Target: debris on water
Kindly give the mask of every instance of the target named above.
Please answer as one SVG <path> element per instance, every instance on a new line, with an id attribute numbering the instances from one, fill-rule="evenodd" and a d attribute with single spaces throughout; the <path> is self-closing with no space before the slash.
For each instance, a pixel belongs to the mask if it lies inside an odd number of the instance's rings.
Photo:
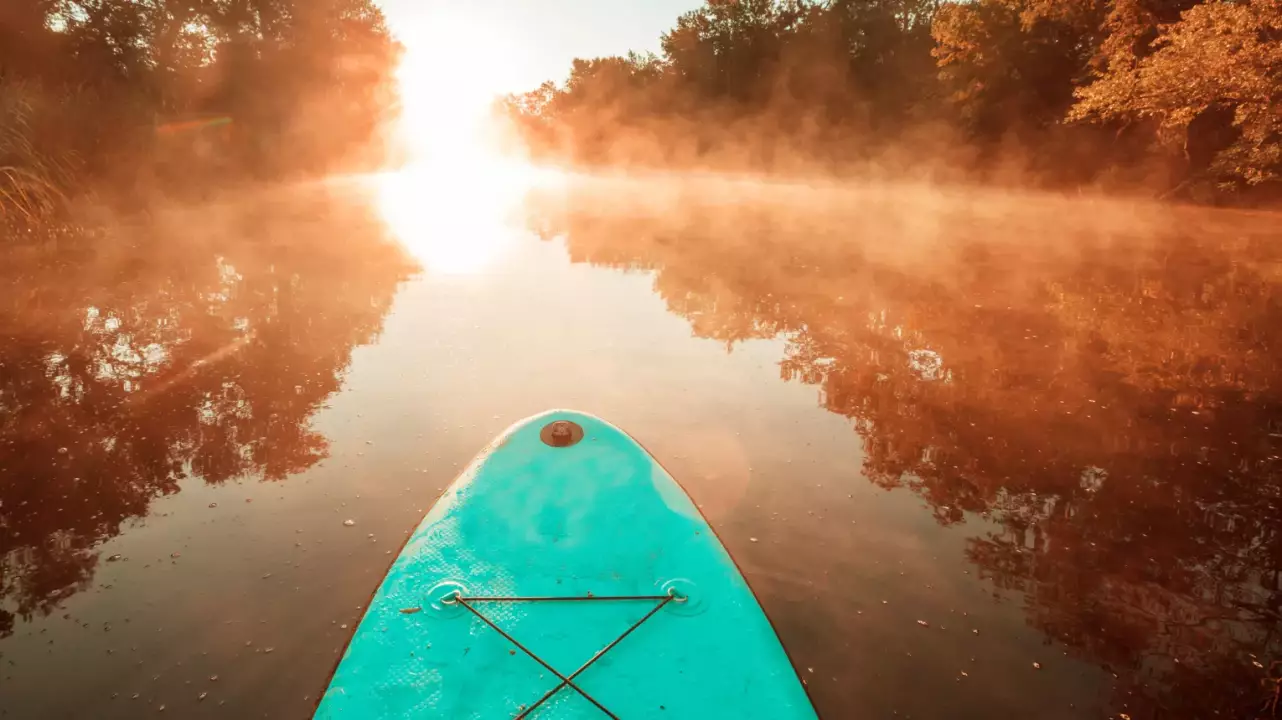
<path id="1" fill-rule="evenodd" d="M 271 573 L 267 573 L 262 576 L 262 579 L 267 579 L 271 577 L 272 575 Z"/>
<path id="2" fill-rule="evenodd" d="M 1041 663 L 1037 662 L 1033 662 L 1033 668 L 1038 670 L 1042 669 Z"/>
<path id="3" fill-rule="evenodd" d="M 175 552 L 171 553 L 171 558 L 177 559 L 181 556 L 179 552 Z"/>
<path id="4" fill-rule="evenodd" d="M 972 632 L 973 634 L 977 635 L 979 634 L 979 630 L 977 629 L 973 629 Z"/>
<path id="5" fill-rule="evenodd" d="M 344 521 L 344 526 L 346 526 L 350 527 L 355 525 L 355 521 L 351 519 L 349 519 Z"/>
<path id="6" fill-rule="evenodd" d="M 214 682 L 218 681 L 219 677 L 217 674 L 209 676 L 209 681 Z"/>
<path id="7" fill-rule="evenodd" d="M 403 614 L 413 614 L 417 613 L 421 611 L 421 607 L 410 607 L 408 608 L 404 608 L 399 611 Z"/>
<path id="8" fill-rule="evenodd" d="M 218 507 L 218 503 L 209 503 L 209 507 L 214 508 Z"/>
<path id="9" fill-rule="evenodd" d="M 120 554 L 113 554 L 107 558 L 107 562 L 116 562 L 122 559 L 123 556 Z"/>
<path id="10" fill-rule="evenodd" d="M 344 630 L 348 628 L 347 624 L 341 624 L 340 627 L 340 629 L 344 629 Z"/>
<path id="11" fill-rule="evenodd" d="M 968 673 L 964 671 L 960 671 L 960 675 L 963 677 L 969 677 Z"/>
<path id="12" fill-rule="evenodd" d="M 264 653 L 269 654 L 273 652 L 274 651 L 274 647 L 268 647 L 264 649 Z"/>
<path id="13" fill-rule="evenodd" d="M 750 542 L 755 543 L 759 542 L 759 539 L 755 537 L 751 537 L 749 538 Z"/>
<path id="14" fill-rule="evenodd" d="M 923 620 L 917 620 L 916 623 L 920 626 L 929 628 L 929 624 L 927 621 Z"/>

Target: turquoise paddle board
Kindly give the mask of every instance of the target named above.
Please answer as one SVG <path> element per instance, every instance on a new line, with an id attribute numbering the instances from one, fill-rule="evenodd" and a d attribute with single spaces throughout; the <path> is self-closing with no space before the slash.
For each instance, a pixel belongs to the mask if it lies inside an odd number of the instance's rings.
<path id="1" fill-rule="evenodd" d="M 787 720 L 816 717 L 808 696 L 768 619 L 738 569 L 696 507 L 668 473 L 631 437 L 597 417 L 559 410 L 517 423 L 483 452 L 437 502 L 405 545 L 371 602 L 316 709 L 315 718 L 354 720 L 394 718 L 560 719 L 581 718 L 765 718 Z"/>

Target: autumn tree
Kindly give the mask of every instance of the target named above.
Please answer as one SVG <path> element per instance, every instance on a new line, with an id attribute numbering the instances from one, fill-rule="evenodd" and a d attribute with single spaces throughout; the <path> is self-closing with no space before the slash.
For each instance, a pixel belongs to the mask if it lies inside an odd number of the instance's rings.
<path id="1" fill-rule="evenodd" d="M 941 8 L 932 27 L 940 78 L 962 125 L 980 139 L 997 139 L 1005 132 L 1038 130 L 1059 121 L 1072 103 L 1074 87 L 1084 79 L 1095 54 L 1100 10 L 1099 2 L 1053 3 L 1036 0 L 980 0 L 974 3 L 949 3 Z"/>
<path id="2" fill-rule="evenodd" d="M 1140 56 L 1131 44 L 1119 44 L 1100 78 L 1079 90 L 1070 118 L 1082 121 L 1156 122 L 1161 140 L 1178 148 L 1189 161 L 1193 174 L 1204 173 L 1226 185 L 1240 184 L 1257 185 L 1278 179 L 1282 166 L 1282 68 L 1282 4 L 1274 0 L 1250 0 L 1246 2 L 1210 2 L 1188 9 L 1178 21 L 1162 26 L 1152 42 L 1153 52 Z"/>
<path id="3" fill-rule="evenodd" d="M 1278 4 L 1277 0 L 712 0 L 680 17 L 661 39 L 662 55 L 640 64 L 619 58 L 577 61 L 567 83 L 552 82 L 503 104 L 522 138 L 542 153 L 580 159 L 583 146 L 610 147 L 618 162 L 667 162 L 675 158 L 715 164 L 742 159 L 769 168 L 781 157 L 836 161 L 844 169 L 889 152 L 895 167 L 951 162 L 968 179 L 984 180 L 1013 168 L 1022 182 L 1063 186 L 1090 184 L 1133 190 L 1146 187 L 1165 197 L 1203 177 L 1216 181 L 1221 195 L 1252 187 L 1262 199 L 1278 184 Z"/>
<path id="4" fill-rule="evenodd" d="M 114 201 L 144 202 L 149 195 L 220 185 L 247 176 L 274 177 L 297 172 L 318 173 L 339 166 L 379 162 L 381 132 L 397 109 L 392 74 L 400 53 L 377 6 L 369 0 L 142 0 L 13 0 L 0 7 L 0 152 L 0 211 L 6 220 L 37 222 L 63 205 L 64 198 L 94 190 Z M 194 151 L 214 142 L 216 152 Z"/>

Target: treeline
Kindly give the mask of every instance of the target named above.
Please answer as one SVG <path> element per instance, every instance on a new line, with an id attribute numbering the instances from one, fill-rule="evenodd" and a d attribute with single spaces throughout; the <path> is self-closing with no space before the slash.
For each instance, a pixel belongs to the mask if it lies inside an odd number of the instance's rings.
<path id="1" fill-rule="evenodd" d="M 662 40 L 662 53 L 575 61 L 567 81 L 506 98 L 501 109 L 515 120 L 516 136 L 534 157 L 579 163 L 771 169 L 823 168 L 988 181 L 1150 191 L 1169 198 L 1261 200 L 1282 198 L 1282 113 L 1282 2 L 1271 0 L 707 0 L 704 6 L 682 16 Z"/>
<path id="2" fill-rule="evenodd" d="M 67 198 L 93 191 L 114 202 L 136 202 L 162 189 L 167 193 L 196 192 L 240 178 L 273 178 L 380 161 L 379 132 L 395 104 L 391 77 L 400 51 L 372 0 L 2 0 L 0 6 L 0 225 L 35 224 L 64 210 Z"/>

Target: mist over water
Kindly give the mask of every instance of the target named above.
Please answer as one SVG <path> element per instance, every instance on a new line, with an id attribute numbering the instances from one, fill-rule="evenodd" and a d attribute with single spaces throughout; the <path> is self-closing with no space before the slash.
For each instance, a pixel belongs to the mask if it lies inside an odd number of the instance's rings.
<path id="1" fill-rule="evenodd" d="M 467 262 L 481 236 L 411 220 L 425 198 L 366 178 L 174 210 L 147 226 L 115 229 L 132 243 L 108 246 L 78 236 L 9 250 L 3 437 L 0 711 L 14 717 L 133 717 L 165 706 L 186 716 L 306 716 L 400 541 L 472 455 L 513 420 L 562 405 L 598 413 L 634 433 L 686 486 L 743 566 L 824 715 L 1099 717 L 1110 713 L 1263 716 L 1278 637 L 1278 283 L 1273 215 L 921 184 L 802 182 L 742 175 L 576 174 L 504 200 L 477 194 L 496 214 L 484 263 Z"/>

